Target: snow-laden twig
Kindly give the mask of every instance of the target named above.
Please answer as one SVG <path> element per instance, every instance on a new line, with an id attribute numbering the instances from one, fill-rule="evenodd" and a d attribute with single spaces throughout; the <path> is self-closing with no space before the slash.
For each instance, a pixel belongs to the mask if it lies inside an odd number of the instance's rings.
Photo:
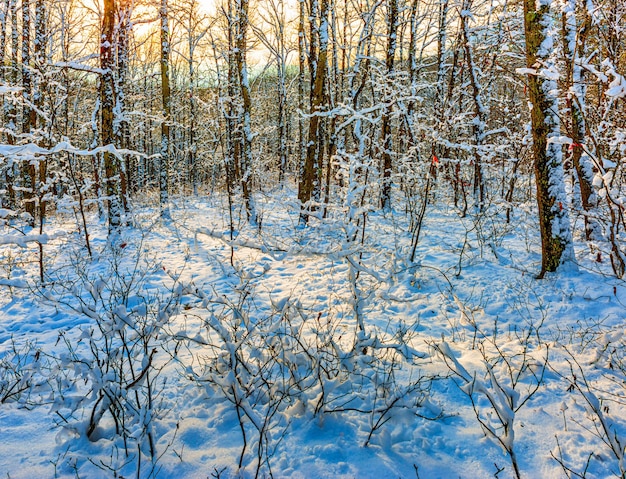
<path id="1" fill-rule="evenodd" d="M 592 416 L 595 429 L 595 434 L 605 445 L 617 462 L 617 467 L 619 471 L 619 477 L 626 478 L 626 439 L 621 432 L 624 426 L 618 419 L 609 416 L 609 408 L 598 394 L 607 392 L 599 389 L 588 377 L 583 367 L 576 357 L 566 346 L 561 346 L 567 355 L 566 359 L 570 366 L 569 390 L 578 392 L 585 402 Z M 563 376 L 562 372 L 556 371 L 559 375 Z"/>
<path id="2" fill-rule="evenodd" d="M 457 358 L 448 343 L 444 341 L 433 346 L 454 376 L 461 382 L 458 386 L 469 398 L 477 420 L 485 434 L 499 444 L 509 456 L 515 476 L 519 479 L 521 475 L 514 445 L 515 433 L 515 415 L 535 394 L 542 383 L 548 360 L 548 352 L 547 345 L 543 347 L 545 353 L 541 360 L 535 359 L 529 344 L 532 335 L 529 334 L 520 338 L 519 351 L 508 352 L 500 348 L 495 342 L 484 339 L 480 341 L 482 360 L 482 368 L 471 373 Z M 487 409 L 495 415 L 485 414 L 485 407 L 480 405 L 480 398 L 487 399 Z M 520 385 L 525 385 L 523 396 L 519 390 Z M 479 377 L 479 371 L 485 375 L 484 380 Z M 495 360 L 489 357 L 494 351 L 495 349 Z M 499 373 L 502 369 L 505 374 Z"/>
<path id="3" fill-rule="evenodd" d="M 18 234 L 8 234 L 0 236 L 0 245 L 14 244 L 24 248 L 30 243 L 46 244 L 51 241 L 65 236 L 68 234 L 64 230 L 49 234 L 26 234 L 22 235 Z"/>

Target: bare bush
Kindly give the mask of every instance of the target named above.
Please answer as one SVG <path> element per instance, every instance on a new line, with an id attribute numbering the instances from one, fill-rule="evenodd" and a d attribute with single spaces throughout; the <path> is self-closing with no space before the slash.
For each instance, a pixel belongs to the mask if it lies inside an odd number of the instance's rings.
<path id="1" fill-rule="evenodd" d="M 205 292 L 190 283 L 183 290 L 197 299 L 197 306 L 185 311 L 187 329 L 174 335 L 183 347 L 188 348 L 193 365 L 184 365 L 185 374 L 210 391 L 210 396 L 222 398 L 231 403 L 239 420 L 242 442 L 238 463 L 238 469 L 253 468 L 255 477 L 272 475 L 271 460 L 284 437 L 288 434 L 294 416 L 307 415 L 321 419 L 327 414 L 356 416 L 367 425 L 363 445 L 368 446 L 377 432 L 397 416 L 427 416 L 434 419 L 440 413 L 430 406 L 422 415 L 423 406 L 429 398 L 431 377 L 421 373 L 415 361 L 424 356 L 411 346 L 415 332 L 402 324 L 393 335 L 385 335 L 364 325 L 352 333 L 338 330 L 338 320 L 320 313 L 309 314 L 295 298 L 285 298 L 272 304 L 272 311 L 262 312 L 254 309 L 254 287 L 243 278 L 229 297 L 215 291 Z M 199 329 L 194 333 L 190 332 L 193 323 Z"/>
<path id="2" fill-rule="evenodd" d="M 166 337 L 162 330 L 178 307 L 179 295 L 175 290 L 166 296 L 150 292 L 149 281 L 160 269 L 157 264 L 146 259 L 140 245 L 136 250 L 127 245 L 123 256 L 120 250 L 112 250 L 107 260 L 102 259 L 98 267 L 91 268 L 79 263 L 69 269 L 44 291 L 45 300 L 73 311 L 84 317 L 86 324 L 80 328 L 80 336 L 61 331 L 58 342 L 63 345 L 59 352 L 49 356 L 56 366 L 49 379 L 54 382 L 52 408 L 58 419 L 57 424 L 64 429 L 63 437 L 69 440 L 85 437 L 94 442 L 104 437 L 114 440 L 114 447 L 122 450 L 121 458 L 106 465 L 98 463 L 98 467 L 117 472 L 131 462 L 135 462 L 137 477 L 142 477 L 142 457 L 148 457 L 150 462 L 145 477 L 150 477 L 158 471 L 157 463 L 159 456 L 155 434 L 155 422 L 164 417 L 169 407 L 162 393 L 166 379 L 160 375 L 171 357 L 163 352 Z M 116 438 L 121 439 L 121 445 L 117 445 Z"/>
<path id="3" fill-rule="evenodd" d="M 623 333 L 608 332 L 596 339 L 595 344 L 598 349 L 597 353 L 590 367 L 581 362 L 567 346 L 562 346 L 569 366 L 569 374 L 555 371 L 569 382 L 568 390 L 583 399 L 585 414 L 572 417 L 573 421 L 598 439 L 608 455 L 603 455 L 595 450 L 590 452 L 587 462 L 581 471 L 569 462 L 558 444 L 557 453 L 551 452 L 552 457 L 558 462 L 569 477 L 586 477 L 592 459 L 609 456 L 615 461 L 609 466 L 613 475 L 626 479 L 626 424 L 620 419 L 626 404 L 624 398 L 626 379 L 626 372 L 624 361 L 624 348 Z M 602 381 L 603 387 L 599 385 L 598 381 L 591 378 L 593 370 L 602 372 L 601 377 L 609 381 Z"/>
<path id="4" fill-rule="evenodd" d="M 486 436 L 495 441 L 508 454 L 515 476 L 519 479 L 521 475 L 515 449 L 515 415 L 538 391 L 543 382 L 548 360 L 548 346 L 539 339 L 539 334 L 530 326 L 520 334 L 515 335 L 504 347 L 495 335 L 490 338 L 482 335 L 477 346 L 482 358 L 479 368 L 470 373 L 457 358 L 448 343 L 444 342 L 433 345 L 458 383 L 458 387 L 470 400 L 476 419 Z"/>
<path id="5" fill-rule="evenodd" d="M 31 405 L 31 395 L 35 392 L 45 388 L 47 383 L 46 378 L 42 370 L 42 360 L 41 353 L 34 343 L 28 342 L 22 346 L 18 346 L 15 341 L 11 338 L 10 348 L 0 359 L 0 404 L 11 402 L 17 402 L 24 405 Z"/>

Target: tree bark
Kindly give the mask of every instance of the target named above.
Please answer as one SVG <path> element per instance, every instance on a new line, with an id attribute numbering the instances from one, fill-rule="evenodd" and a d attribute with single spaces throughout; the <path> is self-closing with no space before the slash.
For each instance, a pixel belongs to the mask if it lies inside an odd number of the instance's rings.
<path id="1" fill-rule="evenodd" d="M 484 211 L 485 201 L 485 192 L 482 145 L 484 138 L 484 134 L 487 114 L 483 100 L 482 90 L 479 79 L 477 69 L 472 52 L 470 41 L 470 35 L 467 17 L 471 6 L 471 0 L 465 0 L 461 17 L 461 25 L 466 59 L 468 67 L 474 107 L 475 118 L 472 125 L 475 143 L 474 147 L 474 186 L 473 191 L 475 200 L 475 204 L 479 212 Z"/>
<path id="2" fill-rule="evenodd" d="M 32 95 L 31 54 L 31 13 L 30 0 L 22 0 L 22 95 L 24 99 L 22 114 L 22 133 L 26 135 L 30 134 L 35 126 L 36 122 L 36 112 L 31 106 L 33 100 Z M 21 172 L 23 191 L 24 210 L 30 215 L 29 224 L 34 227 L 36 212 L 35 198 L 36 176 L 36 167 L 32 162 L 24 161 L 21 166 Z"/>
<path id="3" fill-rule="evenodd" d="M 556 87 L 554 81 L 543 75 L 540 69 L 551 63 L 551 30 L 553 23 L 549 6 L 544 4 L 538 6 L 536 0 L 524 0 L 526 51 L 527 68 L 540 71 L 528 75 L 528 93 L 531 104 L 531 127 L 533 139 L 534 166 L 539 220 L 542 248 L 542 259 L 541 270 L 538 277 L 543 278 L 546 273 L 555 271 L 562 264 L 573 257 L 570 228 L 564 186 L 561 146 L 548 140 L 552 137 L 560 135 L 558 103 L 552 92 Z"/>
<path id="4" fill-rule="evenodd" d="M 102 145 L 113 147 L 115 143 L 114 126 L 114 110 L 116 103 L 116 98 L 114 74 L 114 41 L 116 4 L 115 0 L 103 0 L 103 18 L 101 28 L 100 59 L 101 72 L 100 83 L 101 119 L 100 133 Z M 104 152 L 105 188 L 107 198 L 109 229 L 109 235 L 118 234 L 121 226 L 121 208 L 119 194 L 119 165 L 118 160 L 112 152 L 108 150 Z"/>
<path id="5" fill-rule="evenodd" d="M 298 120 L 298 158 L 297 171 L 304 171 L 304 167 L 306 160 L 306 135 L 305 131 L 306 127 L 305 120 L 303 113 L 305 110 L 305 92 L 306 70 L 306 49 L 305 26 L 305 0 L 299 0 L 298 34 L 298 108 L 300 112 Z"/>
<path id="6" fill-rule="evenodd" d="M 162 111 L 163 117 L 161 125 L 161 143 L 159 167 L 159 190 L 160 194 L 159 199 L 161 216 L 166 219 L 170 219 L 170 212 L 168 203 L 169 199 L 168 195 L 169 183 L 170 128 L 171 114 L 171 93 L 169 71 L 169 59 L 170 47 L 168 17 L 168 4 L 167 0 L 161 0 L 159 12 L 161 31 L 161 48 L 160 71 L 161 77 Z"/>
<path id="7" fill-rule="evenodd" d="M 315 75 L 311 90 L 311 116 L 309 120 L 308 139 L 305 162 L 301 178 L 299 183 L 298 198 L 303 208 L 300 215 L 300 220 L 304 223 L 308 222 L 309 214 L 313 207 L 310 202 L 318 199 L 320 187 L 318 171 L 320 167 L 320 160 L 321 150 L 318 143 L 320 140 L 318 136 L 320 123 L 320 116 L 323 106 L 328 60 L 328 19 L 330 0 L 322 0 L 320 15 L 321 17 L 319 28 L 319 48 L 317 57 L 314 62 Z"/>
<path id="8" fill-rule="evenodd" d="M 129 74 L 129 52 L 132 29 L 131 17 L 132 13 L 132 3 L 128 0 L 120 0 L 118 11 L 119 22 L 117 40 L 117 64 L 116 99 L 117 105 L 114 125 L 116 142 L 116 146 L 126 149 L 130 147 L 130 125 L 127 116 L 127 101 L 126 94 L 128 86 L 127 81 Z M 133 181 L 135 176 L 131 170 L 131 160 L 130 155 L 124 155 L 124 161 L 120 163 L 120 192 L 124 211 L 128 211 L 128 202 L 129 190 L 133 189 Z"/>
<path id="9" fill-rule="evenodd" d="M 584 151 L 585 135 L 585 114 L 584 110 L 585 100 L 583 81 L 583 69 L 577 62 L 579 58 L 584 58 L 586 38 L 591 28 L 591 15 L 585 9 L 584 20 L 579 31 L 577 27 L 575 11 L 575 0 L 568 0 L 565 5 L 565 10 L 562 15 L 562 30 L 565 70 L 563 90 L 565 94 L 565 101 L 569 116 L 569 134 L 572 140 L 571 149 L 571 159 L 577 175 L 578 179 L 582 207 L 585 212 L 585 236 L 587 241 L 601 239 L 602 233 L 601 227 L 593 216 L 593 212 L 597 207 L 598 199 L 593 187 L 593 165 L 589 155 Z"/>
<path id="10" fill-rule="evenodd" d="M 383 209 L 389 209 L 391 206 L 391 186 L 392 158 L 391 154 L 393 143 L 392 138 L 390 113 L 389 108 L 385 108 L 381 120 L 381 133 L 383 149 L 382 153 L 383 171 L 381 198 L 381 205 Z M 394 69 L 395 57 L 397 42 L 397 35 L 399 11 L 398 10 L 398 0 L 388 0 L 387 5 L 387 44 L 385 65 L 386 65 L 387 82 L 393 81 L 392 76 Z"/>
<path id="11" fill-rule="evenodd" d="M 257 225 L 257 216 L 251 189 L 252 183 L 252 141 L 251 118 L 252 104 L 250 90 L 246 57 L 247 45 L 248 14 L 249 0 L 238 0 L 238 13 L 239 21 L 236 40 L 235 59 L 242 102 L 242 134 L 241 149 L 242 147 L 241 164 L 242 173 L 241 180 L 242 192 L 245 204 L 248 221 L 253 225 Z"/>

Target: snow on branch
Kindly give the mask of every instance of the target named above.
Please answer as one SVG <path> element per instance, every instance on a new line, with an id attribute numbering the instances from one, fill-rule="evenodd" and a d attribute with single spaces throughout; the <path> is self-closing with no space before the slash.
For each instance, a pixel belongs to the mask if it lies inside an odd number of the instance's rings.
<path id="1" fill-rule="evenodd" d="M 103 75 L 104 70 L 100 68 L 80 62 L 75 61 L 63 62 L 65 61 L 61 61 L 54 63 L 53 67 L 72 69 L 70 70 L 82 71 L 99 75 Z M 97 54 L 87 59 L 93 59 L 99 57 Z"/>
<path id="2" fill-rule="evenodd" d="M 53 148 L 44 148 L 35 144 L 31 143 L 23 145 L 16 145 L 0 144 L 0 156 L 9 157 L 21 157 L 28 159 L 38 156 L 45 156 L 65 152 L 75 154 L 81 156 L 94 156 L 100 153 L 108 152 L 121 159 L 125 155 L 134 155 L 138 157 L 145 157 L 146 155 L 137 151 L 128 149 L 120 149 L 111 144 L 102 146 L 92 149 L 82 149 L 75 147 L 66 141 L 57 143 Z"/>
<path id="3" fill-rule="evenodd" d="M 19 87 L 3 85 L 0 85 L 0 95 L 13 94 L 17 94 L 21 92 L 23 88 Z"/>
<path id="4" fill-rule="evenodd" d="M 615 98 L 626 98 L 626 79 L 621 75 L 611 66 L 610 66 L 607 72 L 607 75 L 613 76 L 613 80 L 611 82 L 608 86 L 608 90 L 606 91 L 606 95 Z"/>
<path id="5" fill-rule="evenodd" d="M 60 231 L 53 234 L 32 234 L 22 235 L 16 234 L 4 235 L 0 236 L 0 245 L 15 244 L 21 247 L 26 247 L 28 243 L 35 242 L 41 244 L 45 244 L 57 238 L 62 237 L 67 235 L 64 231 Z"/>

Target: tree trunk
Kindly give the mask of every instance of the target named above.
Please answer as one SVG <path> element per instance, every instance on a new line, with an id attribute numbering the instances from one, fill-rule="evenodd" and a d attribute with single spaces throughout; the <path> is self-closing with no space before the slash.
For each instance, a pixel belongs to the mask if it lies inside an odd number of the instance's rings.
<path id="1" fill-rule="evenodd" d="M 381 199 L 381 205 L 383 209 L 390 209 L 391 205 L 391 186 L 392 158 L 391 154 L 392 148 L 391 120 L 389 109 L 385 107 L 381 121 L 381 133 L 383 149 L 382 153 L 383 173 Z M 387 5 L 387 44 L 385 65 L 386 65 L 387 82 L 393 81 L 392 75 L 394 68 L 397 40 L 398 18 L 399 14 L 398 9 L 398 0 L 388 0 Z"/>
<path id="2" fill-rule="evenodd" d="M 114 66 L 114 41 L 116 5 L 115 0 L 104 0 L 103 20 L 101 28 L 100 61 L 101 70 L 100 83 L 101 119 L 100 133 L 102 145 L 111 147 L 115 144 L 114 125 L 114 112 L 116 101 L 115 83 L 113 70 Z M 107 197 L 109 228 L 109 235 L 118 234 L 121 226 L 121 209 L 119 193 L 119 165 L 117 157 L 108 150 L 104 152 L 105 190 Z"/>
<path id="3" fill-rule="evenodd" d="M 35 106 L 38 111 L 43 111 L 44 107 L 44 100 L 43 93 L 46 88 L 46 77 L 45 73 L 46 53 L 46 13 L 44 0 L 36 0 L 35 9 L 35 17 L 34 62 L 35 70 L 37 74 L 33 94 L 33 99 Z M 37 198 L 39 235 L 43 235 L 47 202 L 45 198 L 48 191 L 47 178 L 48 158 L 43 158 L 38 161 L 37 169 L 38 177 L 34 182 L 35 186 L 35 197 Z M 39 276 L 42 283 L 44 282 L 44 250 L 43 243 L 38 242 L 39 256 Z M 39 128 L 44 130 L 44 124 Z M 50 146 L 47 143 L 43 146 Z"/>
<path id="4" fill-rule="evenodd" d="M 7 79 L 11 85 L 17 85 L 18 81 L 18 69 L 17 71 L 19 48 L 18 15 L 17 0 L 9 0 L 9 10 L 11 17 L 11 57 L 9 73 Z M 9 101 L 5 105 L 6 116 L 8 129 L 10 130 L 7 139 L 7 143 L 14 144 L 17 131 L 17 111 L 14 103 Z"/>
<path id="5" fill-rule="evenodd" d="M 471 0 L 465 0 L 461 17 L 461 24 L 464 43 L 465 54 L 469 72 L 470 83 L 472 88 L 472 99 L 474 106 L 475 114 L 475 118 L 472 124 L 475 144 L 474 153 L 474 194 L 475 204 L 479 212 L 484 211 L 485 201 L 485 193 L 483 159 L 483 154 L 481 150 L 484 136 L 487 113 L 483 101 L 482 91 L 478 75 L 477 67 L 474 61 L 471 48 L 468 21 L 467 17 L 470 16 Z"/>
<path id="6" fill-rule="evenodd" d="M 0 9 L 0 29 L 1 27 L 0 36 L 0 80 L 3 84 L 6 80 L 6 47 L 8 27 L 7 23 L 8 19 L 7 19 L 9 11 L 9 4 L 10 0 L 3 0 Z"/>
<path id="7" fill-rule="evenodd" d="M 161 125 L 161 143 L 159 167 L 159 178 L 160 206 L 161 216 L 166 219 L 170 219 L 170 212 L 168 203 L 169 173 L 170 137 L 171 105 L 171 96 L 169 72 L 169 54 L 170 50 L 168 16 L 168 4 L 167 0 L 161 0 L 159 13 L 161 29 L 161 56 L 160 65 L 163 119 Z"/>
<path id="8" fill-rule="evenodd" d="M 132 16 L 132 6 L 129 0 L 120 0 L 118 15 L 119 19 L 117 49 L 117 68 L 116 99 L 117 103 L 116 114 L 114 125 L 116 141 L 116 146 L 126 149 L 130 147 L 130 125 L 126 116 L 128 107 L 126 98 L 127 82 L 129 74 L 129 46 L 132 29 L 131 14 Z M 131 170 L 131 162 L 130 155 L 124 155 L 124 160 L 120 165 L 120 192 L 124 211 L 128 211 L 128 200 L 134 177 Z"/>
<path id="9" fill-rule="evenodd" d="M 298 156 L 297 171 L 304 171 L 304 167 L 306 159 L 306 145 L 305 120 L 303 113 L 305 110 L 305 91 L 306 69 L 306 49 L 305 26 L 305 0 L 299 0 L 298 44 L 298 108 L 300 112 L 298 120 Z"/>
<path id="10" fill-rule="evenodd" d="M 572 140 L 571 149 L 571 160 L 577 174 L 581 199 L 582 207 L 585 212 L 585 236 L 587 240 L 600 240 L 602 236 L 602 228 L 593 214 L 599 200 L 593 188 L 593 164 L 590 157 L 584 150 L 585 136 L 585 119 L 584 115 L 585 95 L 583 83 L 583 68 L 576 62 L 585 56 L 585 41 L 591 27 L 591 15 L 585 10 L 584 21 L 580 29 L 577 28 L 575 10 L 576 4 L 575 0 L 567 0 L 562 17 L 563 52 L 565 59 L 565 70 L 563 90 L 566 96 L 566 105 L 569 115 L 569 134 Z"/>
<path id="11" fill-rule="evenodd" d="M 24 99 L 22 117 L 22 133 L 26 135 L 30 134 L 36 123 L 36 112 L 31 106 L 33 100 L 32 95 L 32 77 L 30 68 L 31 58 L 31 23 L 30 0 L 22 0 L 22 95 Z M 35 198 L 36 178 L 36 168 L 34 164 L 28 161 L 23 161 L 21 168 L 21 172 L 23 191 L 23 198 L 25 211 L 30 215 L 29 224 L 34 227 L 36 212 Z"/>
<path id="12" fill-rule="evenodd" d="M 45 73 L 46 65 L 46 13 L 44 0 L 37 0 L 35 10 L 35 30 L 34 47 L 33 51 L 34 55 L 34 64 L 37 75 L 33 92 L 33 100 L 37 110 L 43 111 L 44 105 L 44 92 L 46 89 L 46 77 Z M 46 182 L 48 161 L 46 158 L 39 160 L 38 169 L 38 182 L 36 185 L 36 194 L 38 198 L 38 210 L 40 223 L 40 227 L 42 227 L 46 212 L 46 202 L 44 199 L 46 192 Z M 44 125 L 39 128 L 43 129 Z"/>
<path id="13" fill-rule="evenodd" d="M 529 99 L 532 105 L 531 114 L 531 125 L 533 141 L 534 166 L 539 220 L 542 248 L 542 263 L 539 278 L 543 278 L 546 272 L 553 272 L 564 262 L 573 258 L 570 228 L 564 186 L 561 145 L 548 141 L 552 137 L 560 136 L 560 128 L 558 102 L 553 93 L 556 88 L 555 82 L 544 76 L 539 71 L 528 76 L 528 89 Z M 536 69 L 538 65 L 552 65 L 551 52 L 553 19 L 548 5 L 543 4 L 538 7 L 536 0 L 524 0 L 526 51 L 527 68 Z"/>
<path id="14" fill-rule="evenodd" d="M 11 56 L 8 68 L 5 64 L 6 59 L 5 50 L 3 46 L 2 79 L 11 85 L 17 85 L 17 69 L 18 60 L 19 40 L 17 28 L 17 9 L 16 0 L 6 0 L 6 9 L 3 27 L 3 39 L 6 39 L 6 33 L 8 30 L 8 15 L 11 15 Z M 7 98 L 5 98 L 3 109 L 6 127 L 6 143 L 12 146 L 15 142 L 16 126 L 16 111 L 14 103 Z M 7 192 L 7 202 L 6 206 L 10 208 L 15 208 L 16 196 L 14 185 L 16 176 L 15 165 L 8 165 L 4 173 Z"/>
<path id="15" fill-rule="evenodd" d="M 228 23 L 228 58 L 227 91 L 225 112 L 226 122 L 226 141 L 225 164 L 226 179 L 229 191 L 233 191 L 235 187 L 235 183 L 241 180 L 240 159 L 240 141 L 238 141 L 241 133 L 238 121 L 238 108 L 235 100 L 237 96 L 238 80 L 237 70 L 235 56 L 236 40 L 238 24 L 235 20 L 235 12 L 233 6 L 236 0 L 228 0 L 228 9 L 227 13 Z"/>
<path id="16" fill-rule="evenodd" d="M 248 221 L 253 225 L 257 225 L 257 219 L 255 206 L 251 191 L 252 179 L 252 143 L 251 114 L 252 106 L 246 57 L 247 43 L 246 37 L 248 26 L 248 0 L 238 0 L 238 9 L 239 21 L 236 40 L 235 61 L 236 64 L 242 102 L 242 140 L 241 145 L 242 151 L 241 160 L 241 167 L 242 173 L 241 180 L 242 192 L 245 204 Z"/>
<path id="17" fill-rule="evenodd" d="M 298 197 L 303 209 L 300 215 L 300 220 L 304 223 L 308 222 L 309 213 L 313 208 L 310 201 L 318 200 L 320 187 L 318 171 L 320 167 L 321 151 L 318 144 L 320 140 L 318 136 L 320 123 L 320 114 L 322 110 L 325 95 L 324 89 L 325 85 L 328 60 L 328 19 L 330 0 L 323 0 L 320 14 L 321 18 L 319 28 L 319 51 L 314 66 L 315 76 L 311 90 L 311 116 L 309 120 L 308 141 L 304 166 L 298 189 Z"/>
<path id="18" fill-rule="evenodd" d="M 446 117 L 445 113 L 446 107 L 446 99 L 444 95 L 444 86 L 447 68 L 445 63 L 447 31 L 449 5 L 448 0 L 442 0 L 439 4 L 438 29 L 437 42 L 437 71 L 436 96 L 434 106 L 435 110 L 434 114 L 435 122 L 431 147 L 431 157 L 429 160 L 431 165 L 437 161 L 436 158 L 441 158 L 442 155 L 438 148 L 439 137 L 445 129 Z M 431 167 L 429 171 L 433 172 L 433 179 L 436 178 L 437 169 Z M 425 202 L 429 198 L 424 198 Z"/>

